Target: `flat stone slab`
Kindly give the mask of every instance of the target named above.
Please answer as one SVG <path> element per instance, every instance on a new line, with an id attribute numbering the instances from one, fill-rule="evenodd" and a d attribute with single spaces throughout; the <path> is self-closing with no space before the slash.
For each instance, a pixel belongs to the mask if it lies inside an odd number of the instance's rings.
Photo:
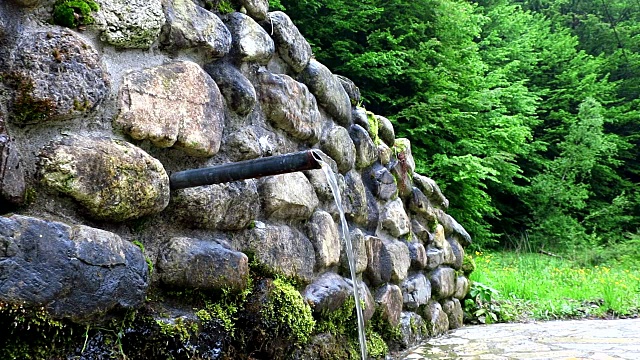
<path id="1" fill-rule="evenodd" d="M 533 359 L 547 360 L 564 359 L 638 359 L 640 355 L 640 319 L 624 319 L 622 320 L 587 320 L 485 325 L 465 327 L 454 331 L 443 337 L 432 339 L 400 355 L 397 359 L 411 360 L 474 359 L 494 359 L 498 360 Z"/>

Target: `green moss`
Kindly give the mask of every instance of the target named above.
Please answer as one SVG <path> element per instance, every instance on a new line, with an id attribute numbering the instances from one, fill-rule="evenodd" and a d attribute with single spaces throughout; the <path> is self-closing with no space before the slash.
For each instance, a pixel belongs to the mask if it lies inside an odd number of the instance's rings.
<path id="1" fill-rule="evenodd" d="M 17 89 L 15 100 L 13 106 L 13 115 L 16 121 L 23 123 L 31 123 L 40 122 L 49 118 L 54 114 L 55 104 L 51 99 L 39 99 L 32 97 L 34 86 L 31 81 L 17 74 L 15 75 L 10 75 L 10 77 Z"/>
<path id="2" fill-rule="evenodd" d="M 475 272 L 476 266 L 475 261 L 471 255 L 467 254 L 465 254 L 463 258 L 462 270 L 464 274 L 468 277 L 474 270 Z"/>
<path id="3" fill-rule="evenodd" d="M 193 334 L 198 334 L 198 325 L 194 322 L 185 322 L 182 318 L 178 318 L 173 322 L 168 322 L 161 320 L 155 320 L 160 329 L 160 333 L 165 336 L 178 339 L 182 342 L 189 340 Z"/>
<path id="4" fill-rule="evenodd" d="M 268 301 L 261 310 L 261 314 L 266 326 L 274 331 L 275 333 L 285 337 L 299 345 L 307 343 L 313 331 L 316 324 L 310 307 L 304 300 L 301 295 L 292 284 L 281 278 L 276 278 L 273 282 L 274 286 L 270 294 Z"/>
<path id="5" fill-rule="evenodd" d="M 367 352 L 369 357 L 376 359 L 380 358 L 380 359 L 384 358 L 389 351 L 389 349 L 386 343 L 380 334 L 372 330 L 367 332 Z"/>
<path id="6" fill-rule="evenodd" d="M 88 25 L 94 23 L 95 20 L 90 13 L 100 10 L 98 4 L 92 0 L 57 0 L 54 5 L 53 16 L 53 20 L 54 24 L 71 28 L 75 28 L 82 25 Z"/>
<path id="7" fill-rule="evenodd" d="M 137 240 L 134 240 L 132 243 L 140 248 L 145 258 L 145 260 L 147 264 L 149 272 L 149 276 L 150 275 L 152 274 L 154 270 L 154 266 L 153 262 L 149 257 L 145 255 L 145 248 L 143 243 Z"/>
<path id="8" fill-rule="evenodd" d="M 370 111 L 366 111 L 369 128 L 369 134 L 374 142 L 374 144 L 378 145 L 381 143 L 381 139 L 379 137 L 379 122 L 374 113 Z"/>
<path id="9" fill-rule="evenodd" d="M 234 12 L 236 10 L 229 0 L 207 0 L 204 4 L 205 9 L 211 11 L 215 11 L 221 14 L 228 14 Z"/>

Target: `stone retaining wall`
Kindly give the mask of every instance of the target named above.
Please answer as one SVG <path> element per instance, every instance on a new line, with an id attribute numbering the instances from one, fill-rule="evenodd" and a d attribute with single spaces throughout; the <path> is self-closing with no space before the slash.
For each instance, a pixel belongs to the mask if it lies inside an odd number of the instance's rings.
<path id="1" fill-rule="evenodd" d="M 375 329 L 392 328 L 396 337 L 382 336 L 396 350 L 462 325 L 461 302 L 470 287 L 462 266 L 470 236 L 446 211 L 449 203 L 433 180 L 416 173 L 409 140 L 396 138 L 390 120 L 362 109 L 358 87 L 345 77 L 335 75 L 314 58 L 310 46 L 285 13 L 269 11 L 265 0 L 210 1 L 170 0 L 96 0 L 99 10 L 86 14 L 72 7 L 77 23 L 72 29 L 53 24 L 54 0 L 16 0 L 0 2 L 0 205 L 4 215 L 0 221 L 0 304 L 45 309 L 50 318 L 80 324 L 94 324 L 145 308 L 159 324 L 179 321 L 207 322 L 171 295 L 176 292 L 234 293 L 251 292 L 240 313 L 261 312 L 264 297 L 274 296 L 272 279 L 289 279 L 317 322 L 339 311 L 353 312 L 352 287 L 345 250 L 339 235 L 338 211 L 321 169 L 170 192 L 169 175 L 176 171 L 281 154 L 312 148 L 323 151 L 337 177 L 354 246 L 366 321 L 376 321 Z M 311 339 L 294 343 L 299 358 L 323 358 L 318 346 L 332 331 L 313 330 Z M 265 359 L 284 353 L 263 350 L 273 344 L 254 334 Z M 224 358 L 224 344 L 216 343 L 221 352 L 199 350 L 200 358 Z M 206 338 L 207 326 L 201 326 L 189 336 Z M 216 337 L 226 328 L 216 327 Z"/>

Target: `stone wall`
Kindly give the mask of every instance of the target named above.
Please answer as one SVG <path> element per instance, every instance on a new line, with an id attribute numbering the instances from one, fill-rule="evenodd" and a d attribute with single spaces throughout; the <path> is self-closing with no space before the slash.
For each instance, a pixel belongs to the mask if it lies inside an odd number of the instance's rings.
<path id="1" fill-rule="evenodd" d="M 461 301 L 470 287 L 463 268 L 464 250 L 472 238 L 447 212 L 448 202 L 432 179 L 416 173 L 409 140 L 396 137 L 390 120 L 362 109 L 358 87 L 348 79 L 334 74 L 313 58 L 312 49 L 285 13 L 269 11 L 265 0 L 239 0 L 235 2 L 175 0 L 96 0 L 97 10 L 70 6 L 71 28 L 59 26 L 62 5 L 50 0 L 5 0 L 0 3 L 0 207 L 0 309 L 44 309 L 48 319 L 89 326 L 84 345 L 99 342 L 97 330 L 89 334 L 90 326 L 142 310 L 158 324 L 195 323 L 186 338 L 175 335 L 189 353 L 187 344 L 214 337 L 189 297 L 174 295 L 199 293 L 220 300 L 220 294 L 250 293 L 235 317 L 235 336 L 225 326 L 213 326 L 217 342 L 199 342 L 197 353 L 204 359 L 224 358 L 228 339 L 243 333 L 255 358 L 272 358 L 296 348 L 298 358 L 330 358 L 318 344 L 339 335 L 318 326 L 309 339 L 294 339 L 290 348 L 248 330 L 261 321 L 241 323 L 252 313 L 265 319 L 264 304 L 275 297 L 273 279 L 285 279 L 293 285 L 318 323 L 341 311 L 353 312 L 352 285 L 343 242 L 339 235 L 339 214 L 323 172 L 318 170 L 170 191 L 169 174 L 178 171 L 311 149 L 322 151 L 337 177 L 354 246 L 366 322 L 375 322 L 373 330 L 391 329 L 395 336 L 381 335 L 395 351 L 462 325 Z M 84 349 L 64 350 L 89 358 Z M 268 347 L 285 346 L 280 353 Z M 148 331 L 164 331 L 162 325 Z"/>

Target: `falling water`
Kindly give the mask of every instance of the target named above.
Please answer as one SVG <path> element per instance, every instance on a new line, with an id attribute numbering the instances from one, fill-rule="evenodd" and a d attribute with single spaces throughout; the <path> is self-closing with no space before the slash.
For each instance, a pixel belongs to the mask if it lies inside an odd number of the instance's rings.
<path id="1" fill-rule="evenodd" d="M 361 303 L 360 301 L 358 281 L 356 275 L 356 262 L 350 235 L 345 217 L 340 194 L 336 178 L 329 165 L 314 154 L 314 156 L 320 164 L 330 186 L 340 215 L 342 237 L 344 238 L 348 261 L 353 285 L 353 293 L 355 301 L 360 348 L 362 360 L 366 360 L 367 356 L 366 341 L 364 326 L 364 322 Z"/>

